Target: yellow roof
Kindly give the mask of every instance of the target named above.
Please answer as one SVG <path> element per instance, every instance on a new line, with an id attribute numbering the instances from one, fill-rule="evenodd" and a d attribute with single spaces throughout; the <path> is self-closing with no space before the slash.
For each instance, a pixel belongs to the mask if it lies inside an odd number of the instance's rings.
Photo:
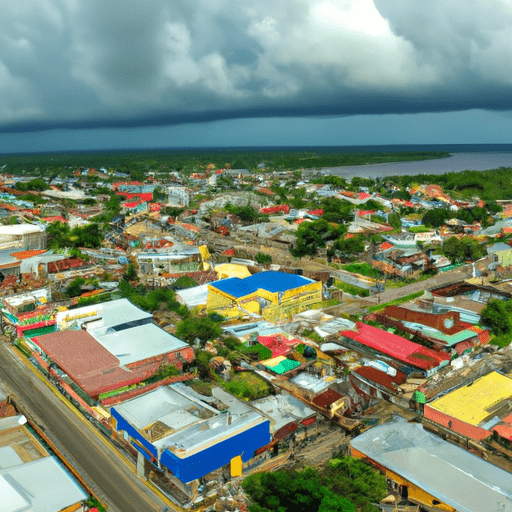
<path id="1" fill-rule="evenodd" d="M 458 389 L 430 403 L 429 406 L 434 409 L 472 425 L 476 426 L 482 421 L 490 415 L 489 409 L 504 400 L 512 397 L 512 379 L 495 372 L 491 372 L 468 385 Z"/>
<path id="2" fill-rule="evenodd" d="M 236 277 L 243 279 L 243 278 L 251 276 L 251 274 L 246 266 L 242 265 L 225 263 L 227 264 L 221 264 L 215 266 L 215 270 L 218 273 L 219 279 L 223 279 L 227 278 Z"/>

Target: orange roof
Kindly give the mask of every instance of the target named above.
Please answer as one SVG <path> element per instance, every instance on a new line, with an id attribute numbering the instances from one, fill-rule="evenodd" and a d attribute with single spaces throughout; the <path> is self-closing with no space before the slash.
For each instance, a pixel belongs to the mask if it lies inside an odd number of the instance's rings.
<path id="1" fill-rule="evenodd" d="M 394 247 L 392 243 L 385 241 L 387 242 L 384 242 L 379 246 L 380 250 L 384 251 L 388 249 L 390 249 Z"/>
<path id="2" fill-rule="evenodd" d="M 33 257 L 48 252 L 45 250 L 28 250 L 24 251 L 20 251 L 11 253 L 11 256 L 15 257 L 20 260 L 21 260 Z"/>

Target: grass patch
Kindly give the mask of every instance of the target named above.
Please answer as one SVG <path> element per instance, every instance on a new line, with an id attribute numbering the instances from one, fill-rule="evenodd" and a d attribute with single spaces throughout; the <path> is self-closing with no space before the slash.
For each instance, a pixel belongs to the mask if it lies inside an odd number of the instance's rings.
<path id="1" fill-rule="evenodd" d="M 271 358 L 272 354 L 271 350 L 259 343 L 257 343 L 253 346 L 248 346 L 250 347 L 245 346 L 240 348 L 239 351 L 245 355 L 249 356 L 256 353 L 259 361 Z"/>
<path id="2" fill-rule="evenodd" d="M 364 276 L 378 279 L 381 275 L 378 269 L 375 268 L 365 262 L 356 262 L 348 264 L 342 266 L 342 269 L 348 272 L 356 273 Z"/>
<path id="3" fill-rule="evenodd" d="M 217 382 L 229 392 L 239 399 L 246 400 L 251 400 L 264 397 L 270 393 L 270 386 L 262 378 L 251 372 L 238 372 L 228 383 L 218 378 Z"/>
<path id="4" fill-rule="evenodd" d="M 352 295 L 360 296 L 361 297 L 365 297 L 369 296 L 369 290 L 365 289 L 336 280 L 334 285 L 339 289 L 343 291 Z"/>
<path id="5" fill-rule="evenodd" d="M 191 381 L 188 381 L 186 384 L 190 386 L 193 390 L 200 394 L 204 396 L 212 396 L 212 387 L 211 383 L 202 381 L 203 380 L 195 379 Z"/>
<path id="6" fill-rule="evenodd" d="M 416 225 L 418 226 L 411 226 L 408 230 L 409 232 L 416 233 L 422 233 L 431 231 L 428 227 L 420 225 Z"/>
<path id="7" fill-rule="evenodd" d="M 421 291 L 417 292 L 386 303 L 380 304 L 375 306 L 371 306 L 368 310 L 369 313 L 380 310 L 386 307 L 387 306 L 396 305 L 413 300 L 414 299 L 423 295 L 425 291 Z"/>

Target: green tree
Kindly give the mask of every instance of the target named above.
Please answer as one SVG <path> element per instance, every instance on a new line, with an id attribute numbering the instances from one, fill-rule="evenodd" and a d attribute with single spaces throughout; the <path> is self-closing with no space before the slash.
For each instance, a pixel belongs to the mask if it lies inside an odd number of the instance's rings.
<path id="1" fill-rule="evenodd" d="M 437 208 L 433 209 L 427 211 L 424 215 L 422 219 L 422 224 L 433 227 L 439 227 L 443 225 L 446 221 L 448 219 L 452 217 L 452 215 L 450 211 L 446 209 Z"/>
<path id="2" fill-rule="evenodd" d="M 482 324 L 490 328 L 494 334 L 499 335 L 508 334 L 512 332 L 512 321 L 511 317 L 512 311 L 512 305 L 510 302 L 506 302 L 500 299 L 491 299 L 485 308 L 481 311 L 481 318 Z"/>
<path id="3" fill-rule="evenodd" d="M 128 281 L 133 281 L 138 280 L 138 277 L 136 268 L 134 263 L 130 262 L 127 266 L 127 267 L 123 276 L 124 279 Z"/>
<path id="4" fill-rule="evenodd" d="M 79 296 L 81 293 L 81 286 L 85 284 L 85 279 L 80 277 L 76 277 L 70 284 L 66 289 L 66 294 L 71 298 Z"/>
<path id="5" fill-rule="evenodd" d="M 401 219 L 398 213 L 393 212 L 389 214 L 388 218 L 388 222 L 392 227 L 396 229 L 401 230 L 402 226 Z"/>
<path id="6" fill-rule="evenodd" d="M 255 262 L 256 262 L 263 265 L 272 263 L 272 258 L 270 255 L 260 252 L 258 252 L 255 256 Z"/>
<path id="7" fill-rule="evenodd" d="M 176 336 L 181 339 L 191 344 L 198 338 L 203 345 L 207 341 L 217 338 L 221 335 L 222 330 L 218 323 L 208 317 L 204 317 L 202 318 L 188 318 L 181 321 L 177 324 Z"/>
<path id="8" fill-rule="evenodd" d="M 324 485 L 334 493 L 345 497 L 356 505 L 358 511 L 365 512 L 377 512 L 378 509 L 371 504 L 378 503 L 386 496 L 386 481 L 384 476 L 370 467 L 361 460 L 350 457 L 336 458 L 330 460 L 322 473 L 322 480 Z"/>
<path id="9" fill-rule="evenodd" d="M 444 241 L 442 248 L 444 255 L 448 258 L 454 263 L 462 260 L 464 256 L 464 250 L 461 243 L 457 237 L 453 236 Z"/>

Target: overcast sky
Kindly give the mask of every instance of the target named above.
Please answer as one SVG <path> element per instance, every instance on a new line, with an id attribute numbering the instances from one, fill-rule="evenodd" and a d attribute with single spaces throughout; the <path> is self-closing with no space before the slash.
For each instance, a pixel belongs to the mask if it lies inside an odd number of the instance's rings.
<path id="1" fill-rule="evenodd" d="M 424 143 L 509 143 L 512 124 L 512 2 L 508 0 L 399 0 L 177 0 L 2 0 L 0 19 L 0 152 L 119 147 L 267 145 L 346 145 Z"/>

